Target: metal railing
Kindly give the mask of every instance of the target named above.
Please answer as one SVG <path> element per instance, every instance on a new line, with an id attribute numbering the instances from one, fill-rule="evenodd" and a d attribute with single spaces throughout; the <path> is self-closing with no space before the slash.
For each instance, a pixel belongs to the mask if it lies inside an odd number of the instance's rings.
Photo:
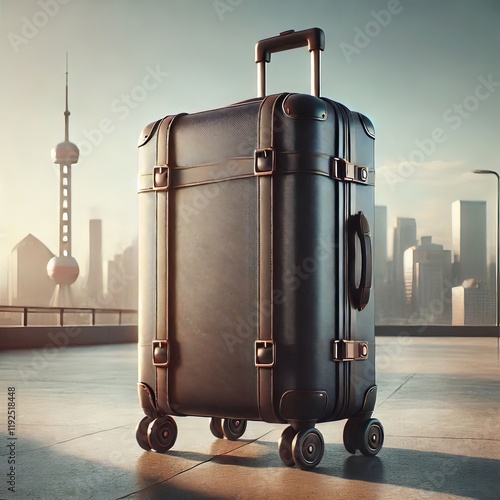
<path id="1" fill-rule="evenodd" d="M 77 307 L 12 306 L 0 305 L 0 327 L 52 325 L 65 326 L 70 326 L 86 324 L 93 326 L 104 324 L 113 324 L 117 325 L 128 324 L 137 324 L 137 310 L 133 309 L 107 308 Z M 37 323 L 31 323 L 30 320 L 36 316 Z M 102 317 L 106 317 L 109 321 L 97 321 Z M 128 322 L 124 322 L 128 317 Z"/>

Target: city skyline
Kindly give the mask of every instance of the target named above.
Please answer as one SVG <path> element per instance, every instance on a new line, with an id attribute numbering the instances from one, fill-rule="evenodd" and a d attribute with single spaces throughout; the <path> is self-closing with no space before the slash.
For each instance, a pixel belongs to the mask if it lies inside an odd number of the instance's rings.
<path id="1" fill-rule="evenodd" d="M 392 226 L 396 216 L 417 218 L 418 237 L 432 234 L 434 242 L 451 247 L 451 202 L 458 199 L 487 200 L 489 256 L 494 248 L 495 186 L 486 179 L 468 173 L 475 168 L 497 168 L 500 159 L 495 150 L 498 116 L 500 112 L 500 79 L 496 50 L 500 43 L 500 6 L 494 1 L 482 0 L 477 2 L 388 0 L 338 1 L 224 1 L 159 0 L 110 2 L 27 0 L 23 2 L 4 0 L 0 6 L 0 58 L 3 70 L 0 82 L 3 131 L 0 143 L 0 287 L 6 283 L 8 258 L 15 245 L 30 232 L 57 253 L 58 169 L 50 161 L 50 149 L 60 140 L 63 121 L 61 106 L 66 51 L 70 60 L 72 140 L 80 148 L 80 159 L 73 172 L 73 254 L 86 274 L 87 225 L 90 218 L 103 220 L 103 259 L 109 260 L 124 250 L 137 236 L 137 137 L 146 124 L 171 113 L 202 111 L 256 96 L 254 42 L 285 30 L 320 26 L 326 33 L 326 49 L 323 55 L 322 93 L 368 115 L 376 126 L 376 204 L 387 206 L 388 227 Z M 269 92 L 288 91 L 309 92 L 309 59 L 306 51 L 274 55 L 269 74 Z"/>
<path id="2" fill-rule="evenodd" d="M 72 296 L 73 300 L 71 304 L 57 304 L 57 307 L 92 307 L 103 308 L 124 307 L 130 309 L 137 309 L 138 282 L 138 246 L 136 240 L 121 253 L 114 255 L 112 259 L 103 259 L 102 254 L 102 221 L 98 219 L 90 219 L 88 226 L 88 247 L 87 272 L 79 277 L 72 286 Z M 0 305 L 29 306 L 54 306 L 53 300 L 57 285 L 47 274 L 47 262 L 55 256 L 46 245 L 32 234 L 28 234 L 14 248 L 8 271 L 9 277 L 8 286 L 0 292 Z"/>

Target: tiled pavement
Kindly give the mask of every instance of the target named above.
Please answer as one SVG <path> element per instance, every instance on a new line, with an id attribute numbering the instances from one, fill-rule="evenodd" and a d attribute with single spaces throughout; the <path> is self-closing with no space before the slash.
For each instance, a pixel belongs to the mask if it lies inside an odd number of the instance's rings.
<path id="1" fill-rule="evenodd" d="M 201 418 L 177 418 L 179 433 L 175 446 L 166 455 L 143 451 L 135 442 L 135 426 L 142 416 L 136 393 L 136 346 L 132 344 L 0 352 L 0 499 L 116 499 L 120 498 L 211 499 L 390 499 L 457 498 L 500 499 L 500 365 L 497 359 L 497 339 L 378 337 L 377 341 L 378 397 L 375 415 L 385 427 L 385 444 L 377 457 L 352 456 L 344 448 L 342 441 L 343 422 L 318 424 L 326 443 L 325 455 L 318 468 L 308 472 L 283 466 L 278 454 L 277 443 L 284 426 L 250 421 L 245 435 L 238 441 L 217 440 L 208 429 L 209 420 Z M 7 434 L 9 388 L 15 388 L 15 440 Z M 9 459 L 15 459 L 15 477 L 10 472 Z M 14 483 L 15 492 L 8 489 Z"/>

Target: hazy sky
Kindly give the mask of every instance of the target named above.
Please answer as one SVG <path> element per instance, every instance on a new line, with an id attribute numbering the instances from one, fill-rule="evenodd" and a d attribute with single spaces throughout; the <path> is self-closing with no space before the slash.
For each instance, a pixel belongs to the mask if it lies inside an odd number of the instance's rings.
<path id="1" fill-rule="evenodd" d="M 89 218 L 103 219 L 105 259 L 126 248 L 137 234 L 137 139 L 143 126 L 165 115 L 221 107 L 256 95 L 255 41 L 288 30 L 320 26 L 326 33 L 326 50 L 323 56 L 322 93 L 368 115 L 376 126 L 377 204 L 388 206 L 389 227 L 397 215 L 417 218 L 418 236 L 433 234 L 434 240 L 451 250 L 451 202 L 457 199 L 487 199 L 491 233 L 494 237 L 495 178 L 466 173 L 475 168 L 500 169 L 499 130 L 500 104 L 500 2 L 494 0 L 64 0 L 1 0 L 0 5 L 0 286 L 5 282 L 8 255 L 16 243 L 30 232 L 43 241 L 55 254 L 58 249 L 58 170 L 51 162 L 50 149 L 63 140 L 64 116 L 65 51 L 69 51 L 70 109 L 70 139 L 81 148 L 80 162 L 73 168 L 73 253 L 86 274 Z M 309 91 L 309 56 L 306 50 L 274 55 L 269 74 L 269 91 Z"/>

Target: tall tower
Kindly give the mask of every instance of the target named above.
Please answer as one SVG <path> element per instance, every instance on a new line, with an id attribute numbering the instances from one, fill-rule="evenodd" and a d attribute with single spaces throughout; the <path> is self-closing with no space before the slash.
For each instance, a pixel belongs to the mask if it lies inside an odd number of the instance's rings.
<path id="1" fill-rule="evenodd" d="M 79 158 L 79 150 L 77 146 L 69 141 L 69 119 L 70 113 L 68 109 L 68 59 L 66 55 L 66 107 L 64 112 L 65 122 L 65 140 L 52 149 L 52 161 L 60 166 L 59 222 L 59 255 L 52 258 L 47 265 L 48 276 L 57 284 L 52 299 L 52 305 L 59 307 L 68 307 L 73 305 L 71 295 L 70 285 L 75 282 L 79 274 L 79 267 L 77 261 L 71 254 L 71 166 L 77 163 Z"/>

